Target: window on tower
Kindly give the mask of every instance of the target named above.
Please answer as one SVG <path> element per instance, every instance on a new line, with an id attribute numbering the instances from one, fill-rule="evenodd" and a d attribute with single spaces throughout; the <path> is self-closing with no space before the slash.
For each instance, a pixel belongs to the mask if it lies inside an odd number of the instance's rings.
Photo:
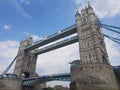
<path id="1" fill-rule="evenodd" d="M 107 64 L 107 60 L 106 60 L 105 56 L 102 56 L 103 63 L 106 64 Z"/>

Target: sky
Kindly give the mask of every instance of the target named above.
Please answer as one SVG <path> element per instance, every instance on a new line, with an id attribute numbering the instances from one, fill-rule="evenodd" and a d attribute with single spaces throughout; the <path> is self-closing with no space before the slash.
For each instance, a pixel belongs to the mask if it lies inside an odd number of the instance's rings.
<path id="1" fill-rule="evenodd" d="M 87 5 L 88 0 L 0 0 L 0 63 L 0 74 L 8 66 L 17 53 L 20 41 L 24 40 L 30 36 L 32 36 L 34 41 L 37 41 L 41 39 L 46 36 L 48 36 L 72 25 L 75 24 L 75 17 L 76 9 L 77 7 L 79 11 Z M 37 70 L 36 70 L 39 75 L 53 74 L 58 73 L 63 73 L 70 72 L 70 67 L 69 62 L 80 58 L 79 56 L 78 43 L 76 43 L 71 45 L 43 54 L 38 56 L 37 65 Z M 89 0 L 90 3 L 94 9 L 96 15 L 98 16 L 102 23 L 120 27 L 120 0 Z M 110 40 L 105 38 L 106 45 L 110 61 L 112 65 L 120 65 L 120 45 L 115 43 Z M 119 38 L 120 35 L 103 29 L 103 31 L 105 34 L 113 36 Z M 67 86 L 68 86 L 69 83 L 65 82 L 51 82 L 47 84 L 50 85 L 61 84 Z M 14 67 L 13 66 L 9 72 L 13 72 L 12 71 Z"/>

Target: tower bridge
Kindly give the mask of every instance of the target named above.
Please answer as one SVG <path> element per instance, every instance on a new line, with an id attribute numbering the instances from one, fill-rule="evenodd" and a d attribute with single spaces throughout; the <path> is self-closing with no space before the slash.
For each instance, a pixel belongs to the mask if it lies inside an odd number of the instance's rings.
<path id="1" fill-rule="evenodd" d="M 0 90 L 42 90 L 45 86 L 47 81 L 59 80 L 66 81 L 70 81 L 70 89 L 73 90 L 120 90 L 120 66 L 111 66 L 108 56 L 104 40 L 104 37 L 106 37 L 119 44 L 120 44 L 120 39 L 107 35 L 102 33 L 102 27 L 114 32 L 120 34 L 120 32 L 119 31 L 115 31 L 114 28 L 116 29 L 120 29 L 119 27 L 112 26 L 104 24 L 103 25 L 95 14 L 90 4 L 89 3 L 87 8 L 81 10 L 81 13 L 77 10 L 75 17 L 76 17 L 76 24 L 73 25 L 61 31 L 49 36 L 42 40 L 33 43 L 32 37 L 31 37 L 26 40 L 20 42 L 20 44 L 18 52 L 16 57 L 13 61 L 0 76 L 1 81 L 0 82 Z M 36 72 L 36 66 L 37 56 L 46 52 L 60 48 L 71 44 L 75 43 L 77 42 L 79 43 L 80 59 L 81 60 L 76 60 L 72 62 L 71 61 L 70 73 L 65 74 L 47 75 L 43 76 L 39 76 Z M 8 71 L 12 65 L 15 61 L 16 59 L 16 62 L 13 74 L 7 74 Z M 44 45 L 46 45 L 61 39 L 63 39 L 63 40 L 47 46 Z M 75 34 L 77 34 L 71 37 L 68 36 Z M 5 74 L 8 77 L 4 77 Z M 37 49 L 40 47 L 42 47 L 43 48 Z M 67 39 L 64 38 L 67 37 Z"/>

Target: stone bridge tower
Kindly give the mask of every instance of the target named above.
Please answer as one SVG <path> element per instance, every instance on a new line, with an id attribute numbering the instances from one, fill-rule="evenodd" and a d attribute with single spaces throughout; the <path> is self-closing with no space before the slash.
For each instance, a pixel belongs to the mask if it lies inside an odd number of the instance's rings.
<path id="1" fill-rule="evenodd" d="M 118 84 L 115 76 L 111 65 L 110 64 L 108 57 L 104 40 L 104 36 L 103 36 L 101 27 L 97 26 L 96 24 L 99 20 L 95 14 L 93 10 L 93 9 L 89 3 L 87 8 L 86 6 L 84 10 L 83 8 L 80 14 L 78 10 L 77 9 L 76 16 L 76 24 L 78 36 L 79 42 L 80 60 L 73 61 L 71 67 L 71 77 L 72 81 L 70 85 L 71 90 L 120 90 L 118 86 Z"/>
<path id="2" fill-rule="evenodd" d="M 22 80 L 25 78 L 39 77 L 38 76 L 37 72 L 36 74 L 36 69 L 37 55 L 34 54 L 34 50 L 28 51 L 30 52 L 25 52 L 25 50 L 24 50 L 26 46 L 28 46 L 32 44 L 33 42 L 32 38 L 30 36 L 29 38 L 25 40 L 20 42 L 19 50 L 18 51 L 17 58 L 14 70 L 14 74 L 15 74 L 19 77 L 17 78 L 21 80 L 21 84 L 22 84 Z M 35 83 L 29 87 L 30 86 L 26 87 L 24 87 L 20 86 L 22 87 L 21 90 L 43 90 L 42 88 L 46 87 L 46 83 L 44 82 L 40 83 L 42 82 L 39 82 Z M 18 90 L 17 88 L 16 90 Z"/>
<path id="3" fill-rule="evenodd" d="M 18 78 L 28 78 L 37 76 L 36 71 L 35 73 L 36 67 L 36 63 L 37 57 L 38 56 L 34 55 L 33 51 L 25 52 L 24 50 L 26 45 L 27 46 L 31 44 L 32 44 L 33 41 L 31 37 L 28 37 L 30 38 L 26 40 L 21 42 L 19 48 L 17 56 L 16 64 L 14 70 L 14 74 L 17 74 Z"/>

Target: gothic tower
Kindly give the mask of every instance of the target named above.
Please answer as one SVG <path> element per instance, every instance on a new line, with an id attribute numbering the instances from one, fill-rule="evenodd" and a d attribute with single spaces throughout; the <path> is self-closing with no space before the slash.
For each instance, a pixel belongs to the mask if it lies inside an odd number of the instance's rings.
<path id="1" fill-rule="evenodd" d="M 24 50 L 26 46 L 30 45 L 30 43 L 31 45 L 33 41 L 31 37 L 28 38 L 30 39 L 25 40 L 21 42 L 20 41 L 20 46 L 18 51 L 16 63 L 14 70 L 14 72 L 18 77 L 19 78 L 28 78 L 36 76 L 35 69 L 36 71 L 36 63 L 37 57 L 38 56 L 34 55 L 33 51 L 25 52 L 25 50 Z"/>
<path id="2" fill-rule="evenodd" d="M 93 9 L 89 3 L 88 2 L 88 7 L 85 7 L 85 9 L 82 9 L 80 14 L 78 10 L 77 9 L 76 16 L 76 24 L 78 36 L 79 43 L 80 59 L 81 60 L 74 61 L 72 62 L 71 69 L 71 77 L 72 81 L 70 85 L 71 89 L 72 90 L 119 90 L 117 81 L 113 71 L 112 66 L 111 66 L 109 61 L 107 52 L 104 40 L 104 38 L 101 27 L 97 26 L 96 24 L 99 20 L 95 14 L 93 10 Z"/>
<path id="3" fill-rule="evenodd" d="M 38 76 L 37 72 L 36 74 L 36 69 L 37 55 L 34 54 L 34 50 L 32 50 L 28 52 L 25 51 L 25 47 L 31 45 L 33 42 L 32 37 L 29 37 L 29 38 L 25 40 L 20 42 L 19 50 L 18 51 L 17 58 L 14 70 L 14 74 L 15 74 L 19 77 L 17 78 L 21 80 L 21 84 L 22 84 L 22 80 L 25 78 L 39 77 Z M 31 85 L 31 87 L 27 86 L 29 87 L 22 87 L 22 89 L 20 90 L 42 90 L 42 88 L 46 86 L 46 83 L 42 82 L 43 83 L 39 82 L 36 82 L 38 83 L 33 83 L 35 84 Z M 16 90 L 18 90 L 17 88 Z"/>

